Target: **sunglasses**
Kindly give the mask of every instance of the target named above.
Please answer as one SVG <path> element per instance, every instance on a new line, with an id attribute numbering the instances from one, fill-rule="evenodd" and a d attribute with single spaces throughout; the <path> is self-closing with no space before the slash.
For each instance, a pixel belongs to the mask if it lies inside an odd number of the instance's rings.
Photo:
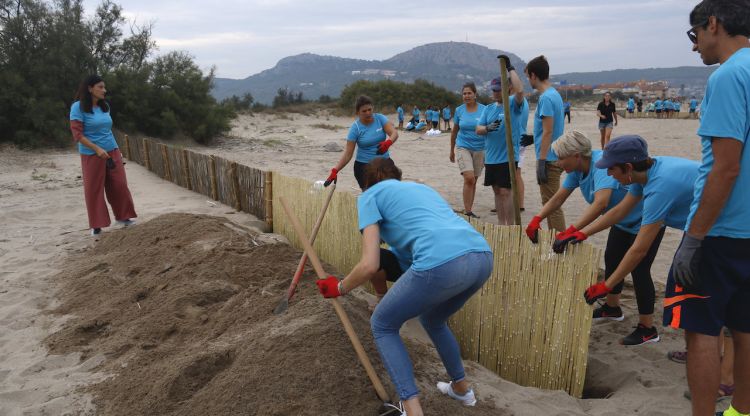
<path id="1" fill-rule="evenodd" d="M 706 20 L 706 21 L 700 24 L 694 26 L 689 29 L 686 33 L 688 37 L 693 44 L 697 44 L 697 34 L 695 31 L 696 28 L 705 26 L 708 22 L 708 20 Z"/>

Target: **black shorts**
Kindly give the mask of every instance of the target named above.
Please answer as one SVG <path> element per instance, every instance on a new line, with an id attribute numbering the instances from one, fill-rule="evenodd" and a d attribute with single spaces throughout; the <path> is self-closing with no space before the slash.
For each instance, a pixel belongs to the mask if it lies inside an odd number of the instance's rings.
<path id="1" fill-rule="evenodd" d="M 670 268 L 665 295 L 663 325 L 712 336 L 719 336 L 723 326 L 745 333 L 750 333 L 750 307 L 748 301 L 750 294 L 750 239 L 739 239 L 723 237 L 705 237 L 701 247 L 701 259 L 699 265 L 699 273 L 702 278 L 701 288 L 689 291 L 676 285 Z"/>
<path id="2" fill-rule="evenodd" d="M 661 109 L 657 109 L 655 110 L 657 114 L 659 114 L 663 111 Z"/>
<path id="3" fill-rule="evenodd" d="M 498 164 L 485 164 L 485 169 L 484 186 L 495 186 L 508 189 L 512 188 L 509 169 L 509 162 Z M 516 162 L 515 166 L 518 167 L 518 163 Z"/>
<path id="4" fill-rule="evenodd" d="M 403 272 L 396 256 L 389 249 L 380 248 L 380 264 L 379 271 L 384 270 L 386 274 L 386 280 L 392 282 L 397 281 L 403 273 Z"/>
<path id="5" fill-rule="evenodd" d="M 364 191 L 365 187 L 365 177 L 364 179 L 366 163 L 355 161 L 353 166 L 354 174 L 356 180 L 361 190 Z"/>
<path id="6" fill-rule="evenodd" d="M 694 113 L 697 111 L 695 109 L 691 109 L 690 108 L 689 113 Z"/>
<path id="7" fill-rule="evenodd" d="M 431 122 L 433 127 L 433 128 L 437 129 L 439 121 L 433 121 Z"/>

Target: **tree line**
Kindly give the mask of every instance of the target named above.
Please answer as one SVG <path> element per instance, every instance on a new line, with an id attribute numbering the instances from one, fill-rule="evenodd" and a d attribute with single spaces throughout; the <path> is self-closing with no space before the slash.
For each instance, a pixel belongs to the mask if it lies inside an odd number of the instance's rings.
<path id="1" fill-rule="evenodd" d="M 102 1 L 91 18 L 86 18 L 81 0 L 0 0 L 0 137 L 0 143 L 9 142 L 23 147 L 62 146 L 70 142 L 68 115 L 78 84 L 87 75 L 96 73 L 105 78 L 114 126 L 128 132 L 140 132 L 168 139 L 180 133 L 204 143 L 229 128 L 229 122 L 235 115 L 232 105 L 221 105 L 210 95 L 214 74 L 213 68 L 205 75 L 187 52 L 173 52 L 155 57 L 156 45 L 152 37 L 153 23 L 128 22 L 123 16 L 123 8 L 109 0 Z"/>

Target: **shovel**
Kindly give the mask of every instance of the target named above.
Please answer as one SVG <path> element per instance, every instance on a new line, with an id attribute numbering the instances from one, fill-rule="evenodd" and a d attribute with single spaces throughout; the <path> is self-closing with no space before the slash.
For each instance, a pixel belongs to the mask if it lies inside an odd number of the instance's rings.
<path id="1" fill-rule="evenodd" d="M 279 303 L 274 310 L 273 313 L 277 315 L 283 314 L 288 309 L 289 301 L 293 296 L 304 269 L 305 264 L 307 260 L 307 254 L 303 253 L 300 260 L 288 290 L 282 297 Z M 314 242 L 336 187 L 336 183 L 330 184 L 330 189 L 326 199 L 322 207 L 316 223 L 313 228 L 310 237 L 309 243 L 312 245 Z"/>
<path id="2" fill-rule="evenodd" d="M 391 414 L 398 414 L 393 410 L 388 408 L 386 404 L 390 405 L 391 401 L 383 385 L 373 367 L 349 319 L 338 298 L 331 298 L 330 300 L 354 348 L 360 362 L 365 369 L 368 377 L 372 383 L 378 397 L 384 403 L 379 411 L 381 416 L 385 416 Z M 308 239 L 302 226 L 297 218 L 290 209 L 284 197 L 280 197 L 279 199 L 282 206 L 307 254 L 319 279 L 325 279 L 327 276 L 313 248 Z"/>

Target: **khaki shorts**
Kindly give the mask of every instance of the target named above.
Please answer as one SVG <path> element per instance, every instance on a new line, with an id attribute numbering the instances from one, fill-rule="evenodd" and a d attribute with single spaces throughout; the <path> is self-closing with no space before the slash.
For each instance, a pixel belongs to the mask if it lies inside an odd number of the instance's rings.
<path id="1" fill-rule="evenodd" d="M 480 176 L 484 167 L 484 151 L 473 151 L 460 147 L 456 147 L 455 153 L 456 159 L 461 173 L 469 171 L 473 171 L 476 177 Z"/>

